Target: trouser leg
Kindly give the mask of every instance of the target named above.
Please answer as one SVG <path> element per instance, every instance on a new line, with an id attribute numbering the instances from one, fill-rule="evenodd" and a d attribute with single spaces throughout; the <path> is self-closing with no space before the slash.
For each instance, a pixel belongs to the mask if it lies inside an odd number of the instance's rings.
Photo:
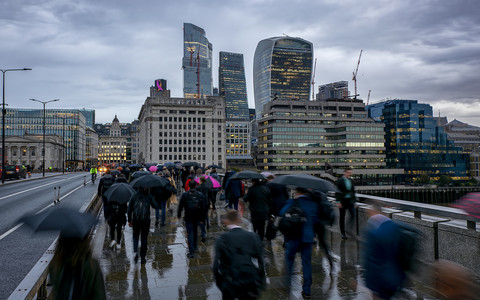
<path id="1" fill-rule="evenodd" d="M 150 221 L 145 221 L 147 222 L 142 223 L 141 230 L 141 245 L 140 256 L 142 260 L 144 260 L 146 256 L 147 248 L 148 235 L 150 227 Z"/>
<path id="2" fill-rule="evenodd" d="M 339 222 L 340 230 L 342 235 L 345 235 L 345 220 L 346 208 L 342 206 L 339 210 L 340 214 Z"/>
<path id="3" fill-rule="evenodd" d="M 309 295 L 311 294 L 312 276 L 311 257 L 312 259 L 312 244 L 308 243 L 302 243 L 301 250 L 302 261 L 303 277 L 303 284 L 302 288 L 303 292 L 304 292 Z"/>

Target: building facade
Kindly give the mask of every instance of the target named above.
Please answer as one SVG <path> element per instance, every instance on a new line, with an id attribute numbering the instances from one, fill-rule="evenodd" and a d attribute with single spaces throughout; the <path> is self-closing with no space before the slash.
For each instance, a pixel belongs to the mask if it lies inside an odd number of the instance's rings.
<path id="1" fill-rule="evenodd" d="M 209 96 L 203 99 L 160 97 L 148 97 L 142 107 L 139 114 L 138 147 L 139 151 L 138 158 L 138 163 L 155 163 L 180 161 L 184 162 L 195 161 L 204 166 L 215 164 L 222 166 L 226 164 L 225 155 L 226 151 L 225 146 L 225 100 L 221 97 Z"/>
<path id="2" fill-rule="evenodd" d="M 219 90 L 220 96 L 225 97 L 226 115 L 227 120 L 238 119 L 244 121 L 249 121 L 249 116 L 248 101 L 247 94 L 243 54 L 227 52 L 219 52 Z"/>
<path id="3" fill-rule="evenodd" d="M 337 99 L 344 99 L 348 98 L 349 94 L 348 87 L 348 81 L 338 81 L 340 82 L 335 82 L 322 85 L 319 85 L 318 89 L 318 93 L 316 96 L 316 100 Z"/>
<path id="4" fill-rule="evenodd" d="M 437 121 L 433 118 L 431 105 L 421 104 L 416 100 L 390 100 L 368 106 L 369 115 L 376 120 L 380 120 L 385 126 L 386 151 L 387 155 L 387 166 L 405 169 L 404 182 L 411 182 L 420 178 L 422 174 L 427 174 L 432 180 L 437 181 L 441 175 L 451 176 L 455 180 L 468 180 L 468 155 L 463 154 L 463 149 L 455 145 L 447 136 L 442 126 L 437 126 Z"/>
<path id="5" fill-rule="evenodd" d="M 65 147 L 65 155 L 66 167 L 72 169 L 83 168 L 85 164 L 86 138 L 86 119 L 80 109 L 45 109 L 45 135 L 56 135 L 64 139 Z M 43 135 L 43 109 L 27 109 L 7 108 L 5 119 L 5 133 L 6 137 L 11 136 L 36 135 Z"/>
<path id="6" fill-rule="evenodd" d="M 184 52 L 182 62 L 184 86 L 184 98 L 204 98 L 212 95 L 213 84 L 212 83 L 212 57 L 213 47 L 206 37 L 205 30 L 191 23 L 184 23 L 183 26 L 184 33 L 183 52 Z"/>
<path id="7" fill-rule="evenodd" d="M 294 99 L 306 101 L 310 100 L 311 84 L 313 64 L 313 46 L 311 42 L 299 38 L 287 37 L 272 37 L 259 42 L 255 51 L 253 68 L 255 105 L 257 119 L 262 118 L 263 109 L 264 105 L 274 99 L 289 100 Z"/>
<path id="8" fill-rule="evenodd" d="M 6 164 L 20 165 L 27 166 L 31 166 L 33 170 L 41 170 L 43 163 L 43 135 L 31 135 L 28 134 L 20 136 L 6 136 L 5 141 Z M 47 135 L 45 138 L 45 170 L 49 170 L 58 171 L 62 171 L 64 167 L 64 146 L 63 139 L 57 135 Z"/>
<path id="9" fill-rule="evenodd" d="M 98 159 L 99 141 L 99 137 L 95 130 L 91 127 L 86 127 L 86 168 L 88 168 L 95 167 L 99 165 Z"/>
<path id="10" fill-rule="evenodd" d="M 280 174 L 289 174 L 304 173 L 316 175 L 323 175 L 330 172 L 341 174 L 346 167 L 354 167 L 356 176 L 361 176 L 360 181 L 364 184 L 372 184 L 393 183 L 392 177 L 402 173 L 402 170 L 385 170 L 386 163 L 384 131 L 384 125 L 368 118 L 363 102 L 359 100 L 330 99 L 323 101 L 305 101 L 275 100 L 268 103 L 264 106 L 265 115 L 258 123 L 257 165 L 260 169 Z"/>
<path id="11" fill-rule="evenodd" d="M 122 134 L 122 128 L 118 119 L 116 115 L 113 120 L 109 129 L 109 135 L 105 135 L 99 136 L 99 142 L 98 161 L 100 165 L 109 165 L 116 166 L 127 163 L 127 140 L 130 134 Z"/>

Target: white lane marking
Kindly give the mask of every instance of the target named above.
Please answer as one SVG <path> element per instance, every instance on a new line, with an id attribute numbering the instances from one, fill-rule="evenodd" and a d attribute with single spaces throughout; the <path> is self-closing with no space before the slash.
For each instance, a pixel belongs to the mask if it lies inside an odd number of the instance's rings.
<path id="1" fill-rule="evenodd" d="M 0 241 L 16 230 L 24 224 L 25 223 L 20 223 L 15 226 L 0 236 Z M 62 200 L 77 190 L 84 186 L 83 184 L 66 194 L 62 197 L 61 196 L 60 201 Z M 54 206 L 53 202 L 42 209 L 38 212 L 35 214 L 38 214 L 42 212 L 50 207 Z"/>
<path id="2" fill-rule="evenodd" d="M 0 197 L 0 201 L 1 200 L 14 196 L 27 192 L 43 187 L 54 184 L 64 181 L 72 179 L 78 177 L 83 176 L 85 175 L 78 175 L 73 177 L 61 180 L 46 184 L 42 185 L 22 191 L 12 194 L 2 197 Z"/>

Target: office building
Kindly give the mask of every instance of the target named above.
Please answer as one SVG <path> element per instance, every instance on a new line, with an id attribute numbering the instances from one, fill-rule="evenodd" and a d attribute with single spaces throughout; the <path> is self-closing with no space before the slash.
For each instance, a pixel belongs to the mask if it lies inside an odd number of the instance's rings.
<path id="1" fill-rule="evenodd" d="M 184 161 L 195 161 L 204 166 L 215 164 L 222 166 L 226 166 L 225 155 L 226 151 L 225 146 L 225 100 L 221 97 L 209 96 L 203 99 L 161 97 L 155 97 L 151 94 L 145 101 L 141 108 L 138 118 L 139 122 L 138 128 L 138 163 L 146 163 Z"/>
<path id="2" fill-rule="evenodd" d="M 206 37 L 205 30 L 195 25 L 188 23 L 184 23 L 183 57 L 182 62 L 184 86 L 184 98 L 204 98 L 212 95 L 213 84 L 212 83 L 212 53 L 213 49 L 211 44 Z"/>
<path id="3" fill-rule="evenodd" d="M 122 128 L 118 119 L 116 115 L 109 127 L 109 135 L 103 135 L 99 136 L 99 142 L 98 161 L 100 165 L 109 165 L 116 166 L 127 163 L 127 139 L 130 135 L 130 133 L 126 134 L 122 134 Z"/>
<path id="4" fill-rule="evenodd" d="M 94 128 L 95 120 L 95 110 L 82 108 L 82 109 L 78 110 L 84 115 L 85 119 L 85 123 L 86 127 Z"/>
<path id="5" fill-rule="evenodd" d="M 438 181 L 441 175 L 451 176 L 453 180 L 468 180 L 468 155 L 463 154 L 463 149 L 455 145 L 447 136 L 442 126 L 437 126 L 437 122 L 432 116 L 432 107 L 428 104 L 422 104 L 415 100 L 390 100 L 367 106 L 370 115 L 373 119 L 378 120 L 385 125 L 385 131 L 387 162 L 387 166 L 405 168 L 404 182 L 411 182 L 419 179 L 423 173 L 427 175 L 433 180 Z"/>
<path id="6" fill-rule="evenodd" d="M 247 93 L 245 76 L 245 72 L 243 54 L 227 52 L 219 52 L 219 95 L 225 98 L 226 114 L 227 120 L 238 119 L 238 120 L 249 121 L 249 114 Z"/>
<path id="7" fill-rule="evenodd" d="M 258 131 L 257 164 L 261 170 L 282 174 L 294 174 L 299 173 L 326 176 L 334 174 L 342 174 L 344 169 L 348 167 L 354 168 L 357 182 L 362 185 L 379 184 L 390 184 L 395 182 L 395 176 L 402 174 L 404 170 L 397 170 L 385 169 L 386 161 L 383 124 L 375 122 L 368 117 L 363 102 L 359 100 L 330 99 L 323 101 L 308 101 L 274 100 L 264 106 L 264 117 L 258 121 Z"/>
<path id="8" fill-rule="evenodd" d="M 86 168 L 88 168 L 95 167 L 99 165 L 98 159 L 99 149 L 99 137 L 95 130 L 91 127 L 86 127 L 86 149 L 85 153 L 86 159 Z"/>
<path id="9" fill-rule="evenodd" d="M 82 110 L 76 109 L 45 109 L 45 135 L 56 135 L 64 139 L 65 147 L 65 154 L 66 168 L 71 169 L 78 169 L 84 168 L 85 164 L 86 138 L 86 120 Z M 43 121 L 44 113 L 43 109 L 29 109 L 7 108 L 5 119 L 5 133 L 6 137 L 11 136 L 38 135 L 43 135 Z"/>
<path id="10" fill-rule="evenodd" d="M 274 99 L 289 100 L 294 99 L 303 101 L 310 100 L 311 84 L 313 64 L 313 47 L 312 43 L 300 38 L 287 37 L 274 37 L 262 40 L 258 44 L 254 56 L 253 74 L 254 76 L 254 89 L 256 116 L 257 120 L 261 118 L 264 105 Z"/>
<path id="11" fill-rule="evenodd" d="M 340 82 L 335 82 L 322 85 L 321 84 L 318 88 L 318 93 L 316 96 L 316 100 L 337 99 L 344 99 L 348 98 L 349 94 L 348 87 L 348 81 L 338 81 Z"/>
<path id="12" fill-rule="evenodd" d="M 34 135 L 27 134 L 20 136 L 6 136 L 5 143 L 6 164 L 20 165 L 27 166 L 31 166 L 34 171 L 42 170 L 43 160 L 43 135 Z M 57 135 L 47 135 L 45 138 L 45 169 L 48 173 L 50 169 L 54 171 L 62 171 L 64 164 L 64 148 L 63 139 Z"/>

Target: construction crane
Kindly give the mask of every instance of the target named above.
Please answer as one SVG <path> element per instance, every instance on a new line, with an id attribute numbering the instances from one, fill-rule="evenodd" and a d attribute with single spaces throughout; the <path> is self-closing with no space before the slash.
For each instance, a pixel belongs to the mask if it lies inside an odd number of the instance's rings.
<path id="1" fill-rule="evenodd" d="M 368 106 L 369 105 L 369 101 L 371 92 L 371 90 L 369 90 L 366 104 Z"/>
<path id="2" fill-rule="evenodd" d="M 360 52 L 360 53 L 356 67 L 355 71 L 353 72 L 353 76 L 352 80 L 354 81 L 354 99 L 356 100 L 358 95 L 357 92 L 357 75 L 359 67 L 361 57 L 363 50 L 363 48 Z"/>
<path id="3" fill-rule="evenodd" d="M 315 90 L 314 86 L 315 84 L 315 80 L 316 68 L 317 58 L 315 58 L 313 73 L 312 82 L 312 101 L 316 100 L 315 99 Z"/>

